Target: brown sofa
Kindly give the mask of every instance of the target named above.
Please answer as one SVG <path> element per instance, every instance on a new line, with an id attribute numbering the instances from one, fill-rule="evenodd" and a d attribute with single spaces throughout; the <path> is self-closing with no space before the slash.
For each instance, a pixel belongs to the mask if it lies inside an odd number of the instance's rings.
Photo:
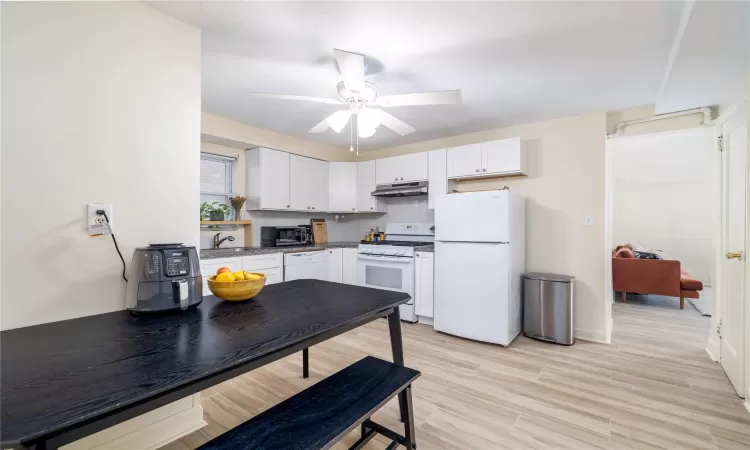
<path id="1" fill-rule="evenodd" d="M 612 261 L 613 281 L 613 290 L 620 293 L 623 302 L 627 301 L 627 293 L 651 294 L 680 297 L 680 308 L 684 310 L 684 298 L 699 298 L 699 293 L 703 288 L 702 282 L 691 277 L 688 273 L 681 270 L 680 260 L 637 259 L 629 246 L 622 246 L 615 250 Z"/>

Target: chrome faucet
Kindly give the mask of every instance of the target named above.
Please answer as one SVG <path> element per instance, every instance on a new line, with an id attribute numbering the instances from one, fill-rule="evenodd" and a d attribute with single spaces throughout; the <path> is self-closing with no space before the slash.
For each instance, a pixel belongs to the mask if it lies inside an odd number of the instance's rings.
<path id="1" fill-rule="evenodd" d="M 221 232 L 218 233 L 213 236 L 213 249 L 218 249 L 223 242 L 227 240 L 231 242 L 235 240 L 234 236 L 229 236 L 219 239 L 219 237 L 221 234 Z"/>

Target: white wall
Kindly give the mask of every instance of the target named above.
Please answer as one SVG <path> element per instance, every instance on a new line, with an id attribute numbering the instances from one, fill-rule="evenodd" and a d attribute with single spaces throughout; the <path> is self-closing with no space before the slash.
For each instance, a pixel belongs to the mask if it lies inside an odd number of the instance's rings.
<path id="1" fill-rule="evenodd" d="M 684 130 L 611 139 L 608 143 L 612 159 L 613 191 L 613 245 L 636 244 L 646 248 L 662 250 L 675 259 L 681 260 L 681 268 L 705 283 L 711 284 L 714 277 L 714 232 L 717 194 L 715 134 L 712 126 Z"/>
<path id="2" fill-rule="evenodd" d="M 530 176 L 467 181 L 458 184 L 459 191 L 471 191 L 497 189 L 508 186 L 526 197 L 526 270 L 568 274 L 576 277 L 575 312 L 575 334 L 577 338 L 601 341 L 607 341 L 606 325 L 609 303 L 604 294 L 605 282 L 604 252 L 605 148 L 606 116 L 604 111 L 428 141 L 359 154 L 363 160 L 451 147 L 459 145 L 513 137 L 520 137 L 527 141 Z M 588 214 L 595 218 L 594 227 L 583 227 L 583 220 Z"/>
<path id="3" fill-rule="evenodd" d="M 199 234 L 196 227 L 199 199 L 200 87 L 201 38 L 199 31 L 137 2 L 78 2 L 2 3 L 2 10 L 2 240 L 2 329 L 11 328 L 124 309 L 125 282 L 120 278 L 121 264 L 109 237 L 88 237 L 85 226 L 85 205 L 94 201 L 114 204 L 115 232 L 128 263 L 134 247 L 156 242 L 175 241 L 198 246 Z"/>

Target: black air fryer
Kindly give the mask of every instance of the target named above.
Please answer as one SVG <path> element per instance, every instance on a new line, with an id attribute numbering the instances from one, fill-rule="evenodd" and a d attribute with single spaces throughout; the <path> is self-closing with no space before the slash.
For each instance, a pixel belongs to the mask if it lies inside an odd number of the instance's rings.
<path id="1" fill-rule="evenodd" d="M 179 244 L 152 244 L 147 247 L 140 247 L 135 249 L 130 267 L 127 289 L 127 308 L 134 313 L 147 313 L 177 310 L 186 310 L 201 303 L 203 294 L 202 278 L 200 272 L 198 254 L 195 247 L 189 247 Z"/>

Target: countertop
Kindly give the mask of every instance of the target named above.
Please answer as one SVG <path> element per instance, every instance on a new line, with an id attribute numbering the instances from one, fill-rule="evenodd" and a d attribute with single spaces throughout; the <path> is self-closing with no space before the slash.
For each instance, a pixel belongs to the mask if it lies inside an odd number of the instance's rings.
<path id="1" fill-rule="evenodd" d="M 337 248 L 357 248 L 360 242 L 329 242 L 329 243 L 301 246 L 279 247 L 262 247 L 258 246 L 238 248 L 204 249 L 200 250 L 200 260 L 210 259 L 223 258 L 241 256 L 248 256 L 277 253 L 293 253 L 314 251 Z"/>
<path id="2" fill-rule="evenodd" d="M 91 433 L 197 392 L 380 317 L 409 300 L 409 294 L 317 280 L 297 280 L 267 286 L 252 300 L 241 302 L 223 302 L 213 296 L 205 296 L 198 307 L 177 313 L 134 316 L 125 310 L 0 332 L 0 362 L 2 381 L 2 406 L 0 440 L 2 448 L 30 444 L 80 426 L 90 426 L 86 431 Z"/>
<path id="3" fill-rule="evenodd" d="M 415 252 L 430 253 L 434 253 L 434 245 L 427 245 L 423 246 L 415 247 Z"/>

